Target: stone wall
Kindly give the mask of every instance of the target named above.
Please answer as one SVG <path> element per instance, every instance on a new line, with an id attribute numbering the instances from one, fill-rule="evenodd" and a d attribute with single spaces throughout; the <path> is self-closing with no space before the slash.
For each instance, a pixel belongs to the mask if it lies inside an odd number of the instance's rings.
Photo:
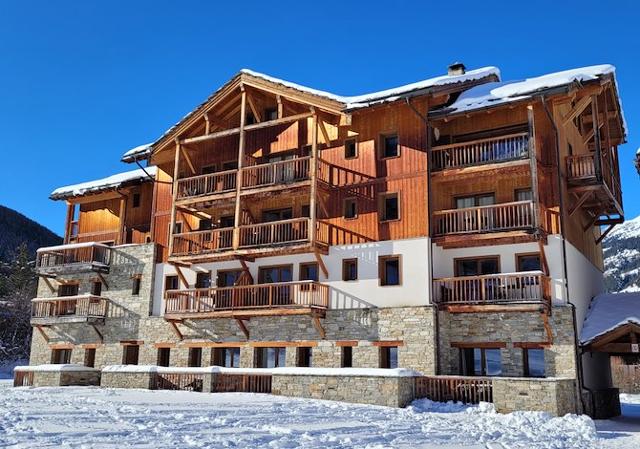
<path id="1" fill-rule="evenodd" d="M 88 368 L 87 370 L 79 371 L 34 371 L 33 376 L 33 387 L 58 386 L 96 386 L 100 385 L 101 374 L 100 371 Z"/>
<path id="2" fill-rule="evenodd" d="M 272 382 L 272 393 L 277 395 L 358 403 L 395 407 L 406 407 L 414 398 L 414 377 L 343 376 L 305 375 L 279 375 L 273 375 Z"/>
<path id="3" fill-rule="evenodd" d="M 122 388 L 151 389 L 151 382 L 153 373 L 149 372 L 130 372 L 108 371 L 103 371 L 100 386 L 106 388 Z"/>
<path id="4" fill-rule="evenodd" d="M 577 374 L 575 359 L 575 353 L 572 310 L 567 306 L 553 306 L 549 322 L 553 338 L 550 344 L 541 314 L 536 312 L 478 313 L 451 313 L 444 311 L 439 312 L 440 374 L 460 374 L 460 351 L 456 344 L 461 343 L 468 345 L 475 343 L 485 344 L 490 343 L 503 343 L 506 347 L 500 349 L 503 369 L 502 376 L 524 376 L 522 349 L 518 347 L 518 343 L 539 343 L 544 345 L 545 369 L 545 376 L 575 378 Z"/>
<path id="5" fill-rule="evenodd" d="M 558 378 L 541 379 L 519 378 L 493 378 L 493 401 L 497 412 L 508 413 L 521 410 L 542 411 L 558 416 L 562 416 L 568 413 L 578 413 L 578 404 L 576 398 L 576 387 L 574 379 Z"/>

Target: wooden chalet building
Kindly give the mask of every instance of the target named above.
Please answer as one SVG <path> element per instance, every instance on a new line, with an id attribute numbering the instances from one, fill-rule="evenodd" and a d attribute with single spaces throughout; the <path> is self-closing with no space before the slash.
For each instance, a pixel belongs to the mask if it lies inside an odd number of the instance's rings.
<path id="1" fill-rule="evenodd" d="M 94 182 L 55 190 L 51 198 L 68 202 L 65 244 L 38 252 L 39 293 L 33 307 L 34 336 L 30 363 L 139 364 L 173 366 L 275 367 L 279 366 L 411 368 L 428 375 L 500 376 L 568 378 L 588 383 L 588 361 L 581 361 L 576 344 L 590 299 L 603 290 L 601 240 L 623 217 L 617 149 L 626 137 L 613 67 L 604 64 L 516 81 L 501 81 L 499 69 L 491 67 L 467 71 L 463 64 L 453 64 L 445 75 L 376 93 L 346 98 L 244 69 L 154 142 L 126 152 L 122 161 L 139 164 L 137 170 Z"/>

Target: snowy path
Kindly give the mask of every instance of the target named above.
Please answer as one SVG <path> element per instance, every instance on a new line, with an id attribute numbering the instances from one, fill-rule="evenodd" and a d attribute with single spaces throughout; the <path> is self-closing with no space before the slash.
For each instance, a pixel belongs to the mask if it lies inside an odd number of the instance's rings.
<path id="1" fill-rule="evenodd" d="M 407 410 L 248 394 L 213 394 L 136 390 L 108 390 L 78 387 L 54 388 L 11 388 L 7 381 L 0 381 L 0 448 L 131 448 L 185 448 L 189 447 L 272 448 L 445 448 L 530 449 L 595 448 L 600 447 L 592 421 L 588 418 L 572 416 L 556 419 L 540 413 L 495 414 L 489 407 L 465 407 L 419 401 Z M 619 440 L 618 435 L 608 435 L 614 437 L 603 441 L 613 443 Z"/>

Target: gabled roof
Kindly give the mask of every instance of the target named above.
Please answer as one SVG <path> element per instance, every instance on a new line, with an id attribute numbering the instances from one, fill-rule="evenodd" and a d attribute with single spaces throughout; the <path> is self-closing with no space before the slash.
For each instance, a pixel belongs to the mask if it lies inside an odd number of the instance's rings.
<path id="1" fill-rule="evenodd" d="M 582 345 L 586 345 L 592 342 L 597 338 L 613 331 L 625 325 L 630 324 L 640 325 L 640 292 L 630 293 L 600 294 L 593 299 L 582 327 L 580 339 Z"/>
<path id="2" fill-rule="evenodd" d="M 530 99 L 536 95 L 573 84 L 596 80 L 608 75 L 615 77 L 615 66 L 604 64 L 551 73 L 522 80 L 491 82 L 473 87 L 461 93 L 457 100 L 450 105 L 429 113 L 429 117 L 466 113 Z M 626 124 L 623 125 L 626 133 Z"/>
<path id="3" fill-rule="evenodd" d="M 345 96 L 311 88 L 248 69 L 243 69 L 230 80 L 208 97 L 206 101 L 202 103 L 162 134 L 157 140 L 150 144 L 142 145 L 126 152 L 122 158 L 122 162 L 131 162 L 142 159 L 147 158 L 153 149 L 157 145 L 204 108 L 209 103 L 217 97 L 233 88 L 241 80 L 258 80 L 269 84 L 276 88 L 290 89 L 311 98 L 330 102 L 335 109 L 341 111 L 351 111 L 401 99 L 420 92 L 473 81 L 486 80 L 487 82 L 500 79 L 500 70 L 495 67 L 485 67 L 479 69 L 467 71 L 460 75 L 442 75 L 417 82 L 394 88 L 356 96 Z"/>
<path id="4" fill-rule="evenodd" d="M 54 190 L 50 195 L 50 199 L 55 200 L 69 199 L 90 194 L 95 194 L 118 189 L 124 187 L 152 181 L 150 177 L 155 177 L 157 168 L 153 166 L 149 166 L 144 168 L 117 174 L 102 179 L 61 187 Z"/>

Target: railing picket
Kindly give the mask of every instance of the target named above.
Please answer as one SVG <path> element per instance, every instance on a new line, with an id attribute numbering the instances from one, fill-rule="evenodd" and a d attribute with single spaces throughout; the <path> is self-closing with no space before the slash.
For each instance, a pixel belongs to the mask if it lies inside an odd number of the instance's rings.
<path id="1" fill-rule="evenodd" d="M 527 157 L 529 146 L 529 138 L 528 133 L 520 133 L 454 144 L 433 147 L 431 152 L 432 170 L 439 171 L 454 168 L 513 160 Z"/>

